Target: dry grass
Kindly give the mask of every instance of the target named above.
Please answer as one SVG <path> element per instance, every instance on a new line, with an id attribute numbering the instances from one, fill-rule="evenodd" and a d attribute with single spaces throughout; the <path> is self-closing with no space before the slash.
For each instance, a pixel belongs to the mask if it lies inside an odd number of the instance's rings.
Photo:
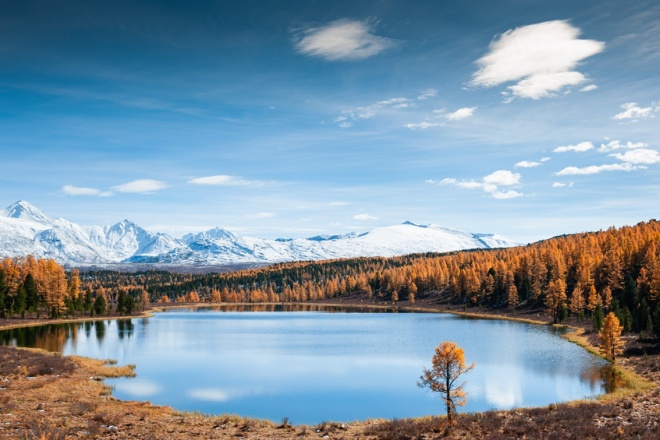
<path id="1" fill-rule="evenodd" d="M 18 356 L 13 348 L 5 346 L 0 346 L 0 376 L 6 376 L 19 375 L 32 377 L 46 375 L 67 374 L 73 371 L 74 365 L 68 358 L 40 350 L 25 350 L 24 355 Z"/>
<path id="2" fill-rule="evenodd" d="M 115 360 L 108 359 L 102 360 L 95 359 L 79 356 L 69 356 L 69 358 L 89 371 L 94 375 L 101 378 L 135 377 L 136 375 L 135 371 L 136 366 L 132 364 L 121 366 L 117 366 Z"/>
<path id="3" fill-rule="evenodd" d="M 301 439 L 306 438 L 359 439 L 537 439 L 656 439 L 660 430 L 660 382 L 660 354 L 642 355 L 627 355 L 619 360 L 617 370 L 627 385 L 626 391 L 615 393 L 601 399 L 575 402 L 544 407 L 469 414 L 461 414 L 450 430 L 445 417 L 357 422 L 348 424 L 323 422 L 315 426 L 292 425 L 287 419 L 278 424 L 267 421 L 240 417 L 235 415 L 208 416 L 198 413 L 178 412 L 166 407 L 154 406 L 147 402 L 121 402 L 109 396 L 109 389 L 101 380 L 105 377 L 135 376 L 134 365 L 117 366 L 115 361 L 61 356 L 41 351 L 0 347 L 0 426 L 0 437 L 27 439 L 100 438 L 143 439 L 187 439 L 191 438 L 218 439 Z M 592 351 L 597 351 L 593 344 L 594 336 L 578 332 L 568 332 L 564 337 Z M 638 344 L 634 347 L 643 354 L 645 347 Z"/>

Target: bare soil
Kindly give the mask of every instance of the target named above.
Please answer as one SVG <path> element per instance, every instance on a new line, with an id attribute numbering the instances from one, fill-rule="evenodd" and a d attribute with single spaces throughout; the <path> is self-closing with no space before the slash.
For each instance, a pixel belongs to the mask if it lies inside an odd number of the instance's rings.
<path id="1" fill-rule="evenodd" d="M 439 438 L 462 439 L 659 439 L 660 432 L 660 344 L 654 339 L 631 336 L 626 338 L 626 353 L 617 363 L 627 371 L 633 372 L 647 381 L 645 385 L 637 379 L 636 388 L 600 399 L 540 407 L 459 415 L 457 422 L 450 427 L 444 417 L 392 420 L 373 420 L 358 422 L 322 422 L 315 426 L 291 425 L 286 419 L 280 423 L 244 418 L 232 415 L 206 416 L 196 413 L 182 413 L 168 407 L 155 406 L 147 402 L 121 401 L 112 397 L 103 382 L 104 377 L 133 374 L 131 366 L 115 366 L 110 361 L 62 356 L 38 350 L 0 347 L 0 438 L 45 439 L 89 438 L 144 439 L 291 439 L 314 438 L 347 439 L 432 439 Z M 421 310 L 462 312 L 462 306 L 443 304 L 441 298 L 430 298 L 410 304 L 404 302 L 375 304 L 357 297 L 330 302 L 334 304 L 363 306 L 410 307 Z M 548 323 L 541 310 L 512 313 L 508 310 L 478 310 L 480 315 L 509 319 L 522 319 Z M 596 343 L 596 335 L 589 330 L 590 322 L 570 322 L 584 331 L 583 344 Z M 0 321 L 0 328 L 8 328 L 16 323 Z M 53 322 L 42 319 L 31 324 Z"/>

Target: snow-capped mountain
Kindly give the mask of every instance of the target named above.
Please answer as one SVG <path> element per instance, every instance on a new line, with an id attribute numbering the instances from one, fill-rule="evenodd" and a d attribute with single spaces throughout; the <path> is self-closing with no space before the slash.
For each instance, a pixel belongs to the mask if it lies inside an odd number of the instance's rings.
<path id="1" fill-rule="evenodd" d="M 155 256 L 186 245 L 184 243 L 165 234 L 152 233 L 127 220 L 106 227 L 92 226 L 88 227 L 78 225 L 61 218 L 53 219 L 34 206 L 24 201 L 19 201 L 0 212 L 0 256 L 23 256 L 31 254 L 39 258 L 52 258 L 61 263 L 75 265 L 114 263 L 123 261 L 136 255 Z"/>
<path id="2" fill-rule="evenodd" d="M 425 252 L 444 252 L 468 249 L 482 249 L 515 246 L 519 244 L 495 234 L 476 234 L 435 225 L 419 225 L 409 222 L 393 226 L 376 228 L 361 234 L 330 235 L 316 236 L 304 239 L 280 239 L 272 240 L 239 236 L 225 229 L 217 228 L 196 234 L 188 234 L 179 240 L 162 233 L 152 233 L 127 220 L 106 227 L 77 225 L 61 218 L 52 219 L 28 202 L 19 201 L 0 212 L 0 256 L 22 256 L 31 254 L 37 257 L 52 258 L 63 264 L 78 266 L 120 263 L 143 263 L 189 265 L 224 265 L 240 263 L 268 263 L 288 261 L 315 260 L 367 256 L 391 256 Z"/>

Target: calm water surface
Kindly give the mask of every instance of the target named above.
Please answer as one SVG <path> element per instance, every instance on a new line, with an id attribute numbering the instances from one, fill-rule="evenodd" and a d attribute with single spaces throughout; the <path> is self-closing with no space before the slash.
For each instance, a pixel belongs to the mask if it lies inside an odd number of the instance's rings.
<path id="1" fill-rule="evenodd" d="M 462 411 L 478 411 L 526 406 L 539 406 L 601 394 L 605 391 L 600 371 L 609 364 L 566 341 L 550 328 L 507 321 L 468 319 L 449 314 L 405 313 L 242 312 L 201 309 L 173 309 L 150 318 L 80 323 L 0 332 L 0 344 L 36 346 L 67 354 L 116 359 L 119 364 L 137 364 L 137 378 L 108 380 L 118 398 L 128 400 L 146 400 L 184 410 L 216 414 L 230 413 L 279 421 L 288 416 L 293 423 L 317 423 L 323 420 L 354 420 L 370 418 L 399 418 L 442 413 L 443 406 L 438 396 L 415 386 L 424 366 L 429 366 L 436 346 L 444 340 L 455 341 L 464 349 L 467 361 L 476 363 L 476 368 L 465 376 L 469 401 Z"/>

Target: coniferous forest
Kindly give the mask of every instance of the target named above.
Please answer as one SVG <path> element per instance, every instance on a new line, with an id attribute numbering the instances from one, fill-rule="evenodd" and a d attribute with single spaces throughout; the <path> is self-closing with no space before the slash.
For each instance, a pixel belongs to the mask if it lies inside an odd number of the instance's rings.
<path id="1" fill-rule="evenodd" d="M 363 258 L 314 262 L 283 263 L 261 268 L 226 273 L 188 274 L 156 270 L 136 273 L 111 271 L 78 272 L 75 268 L 67 273 L 52 260 L 5 259 L 0 270 L 0 312 L 4 316 L 24 316 L 26 311 L 56 316 L 81 314 L 128 313 L 151 302 L 302 302 L 358 295 L 373 301 L 404 301 L 409 304 L 432 295 L 441 295 L 444 301 L 463 305 L 465 309 L 480 308 L 521 310 L 543 308 L 556 323 L 570 316 L 593 320 L 595 328 L 600 328 L 604 314 L 613 311 L 627 332 L 660 332 L 660 222 L 652 220 L 631 227 L 613 228 L 603 231 L 562 236 L 521 247 L 493 250 L 464 251 L 446 254 L 420 254 L 389 258 Z"/>

